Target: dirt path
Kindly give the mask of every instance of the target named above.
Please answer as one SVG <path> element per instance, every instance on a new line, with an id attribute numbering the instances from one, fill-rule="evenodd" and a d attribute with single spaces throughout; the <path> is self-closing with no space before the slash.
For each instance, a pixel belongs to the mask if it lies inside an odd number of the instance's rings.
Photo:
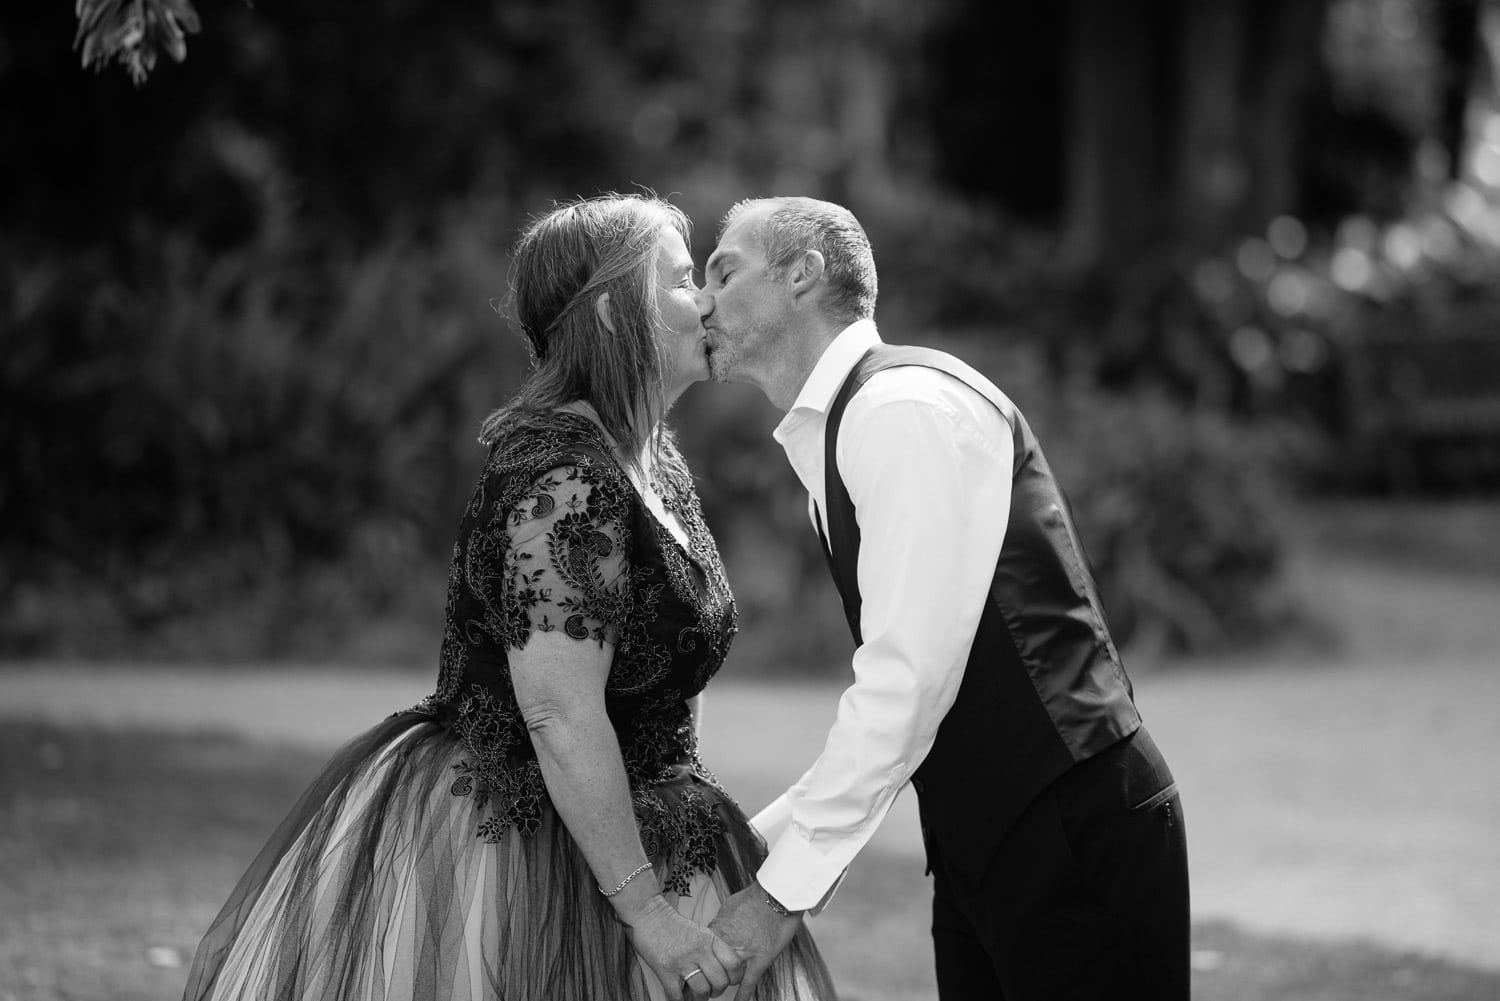
<path id="1" fill-rule="evenodd" d="M 1269 666 L 1217 664 L 1147 674 L 1137 682 L 1138 703 L 1183 785 L 1193 863 L 1195 917 L 1228 919 L 1249 929 L 1332 939 L 1364 938 L 1500 969 L 1500 794 L 1493 737 L 1500 698 L 1500 670 L 1475 658 L 1421 661 L 1361 658 L 1358 663 L 1308 659 Z M 50 665 L 0 670 L 0 715 L 122 726 L 235 732 L 251 738 L 328 748 L 426 693 L 430 682 L 423 673 L 320 668 L 193 671 L 183 668 Z M 704 757 L 738 798 L 752 809 L 794 779 L 816 751 L 836 704 L 837 686 L 745 683 L 727 679 L 713 686 L 706 719 Z M 882 851 L 919 855 L 913 804 L 904 796 L 875 843 Z"/>

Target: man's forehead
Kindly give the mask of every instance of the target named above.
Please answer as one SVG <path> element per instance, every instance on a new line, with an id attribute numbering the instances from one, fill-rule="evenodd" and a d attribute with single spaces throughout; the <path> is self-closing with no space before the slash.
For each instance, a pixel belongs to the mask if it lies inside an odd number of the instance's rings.
<path id="1" fill-rule="evenodd" d="M 735 219 L 724 231 L 712 256 L 714 264 L 745 257 L 759 248 L 757 219 L 749 218 L 747 214 Z"/>
<path id="2" fill-rule="evenodd" d="M 728 242 L 744 243 L 748 238 L 756 237 L 770 212 L 770 207 L 763 205 L 757 205 L 741 210 L 725 229 L 722 235 L 721 244 Z"/>

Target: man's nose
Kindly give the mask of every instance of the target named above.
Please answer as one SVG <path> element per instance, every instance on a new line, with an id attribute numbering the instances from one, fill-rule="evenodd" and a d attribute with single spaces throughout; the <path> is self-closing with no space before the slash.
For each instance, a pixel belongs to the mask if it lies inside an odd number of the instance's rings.
<path id="1" fill-rule="evenodd" d="M 700 319 L 705 319 L 713 313 L 715 304 L 711 294 L 703 290 L 697 290 L 694 294 L 700 315 Z"/>

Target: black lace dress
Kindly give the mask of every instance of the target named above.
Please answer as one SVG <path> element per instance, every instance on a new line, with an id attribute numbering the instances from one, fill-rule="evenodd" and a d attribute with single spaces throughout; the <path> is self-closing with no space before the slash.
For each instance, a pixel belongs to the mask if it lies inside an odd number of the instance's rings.
<path id="1" fill-rule="evenodd" d="M 513 417 L 497 440 L 463 519 L 453 557 L 437 691 L 413 709 L 396 714 L 340 749 L 246 873 L 199 946 L 185 996 L 188 1001 L 421 999 L 425 1001 L 595 1001 L 665 997 L 653 974 L 640 964 L 584 859 L 552 806 L 508 677 L 507 650 L 524 647 L 534 632 L 560 630 L 581 644 L 614 643 L 616 652 L 606 682 L 606 707 L 619 739 L 642 839 L 671 902 L 705 924 L 724 897 L 746 885 L 766 850 L 744 815 L 699 761 L 689 703 L 722 665 L 735 629 L 734 603 L 685 466 L 669 444 L 656 489 L 690 538 L 686 549 L 649 513 L 592 421 L 561 412 L 545 417 Z M 764 1001 L 825 1001 L 834 997 L 825 967 L 805 929 L 771 969 L 755 996 Z"/>

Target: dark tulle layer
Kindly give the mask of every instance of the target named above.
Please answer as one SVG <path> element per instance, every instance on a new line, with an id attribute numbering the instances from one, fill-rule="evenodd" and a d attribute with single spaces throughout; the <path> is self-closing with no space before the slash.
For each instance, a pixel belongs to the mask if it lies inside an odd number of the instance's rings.
<path id="1" fill-rule="evenodd" d="M 309 788 L 240 881 L 200 945 L 189 979 L 184 1001 L 362 1001 L 381 998 L 421 1001 L 589 1001 L 665 997 L 653 974 L 638 963 L 622 926 L 596 888 L 592 873 L 550 805 L 534 835 L 509 831 L 495 843 L 476 836 L 484 809 L 472 798 L 450 792 L 463 747 L 444 727 L 420 713 L 394 716 L 342 747 Z M 741 810 L 710 783 L 688 774 L 655 790 L 667 801 L 692 791 L 711 798 L 725 832 L 716 840 L 717 873 L 695 876 L 688 895 L 668 894 L 668 900 L 697 921 L 708 921 L 722 899 L 747 885 L 765 850 Z M 805 928 L 766 974 L 755 1001 L 828 1001 L 835 996 L 825 967 Z"/>

